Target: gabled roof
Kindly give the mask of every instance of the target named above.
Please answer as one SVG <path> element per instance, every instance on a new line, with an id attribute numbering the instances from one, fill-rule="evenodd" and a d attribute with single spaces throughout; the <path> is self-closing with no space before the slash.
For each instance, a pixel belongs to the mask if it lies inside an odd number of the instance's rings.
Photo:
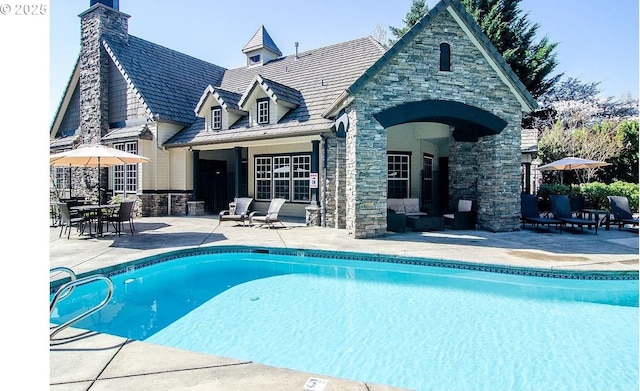
<path id="1" fill-rule="evenodd" d="M 150 140 L 154 137 L 146 124 L 133 124 L 118 128 L 113 129 L 107 134 L 101 138 L 102 141 L 111 142 L 143 139 Z"/>
<path id="2" fill-rule="evenodd" d="M 531 110 L 537 108 L 537 103 L 497 50 L 472 17 L 468 13 L 459 0 L 441 0 L 431 9 L 406 33 L 374 64 L 351 85 L 346 90 L 347 94 L 354 94 L 380 69 L 386 65 L 394 55 L 399 52 L 440 13 L 449 11 L 461 27 L 470 34 L 472 39 L 478 44 L 488 60 L 496 65 L 499 74 L 521 102 L 522 107 Z"/>
<path id="3" fill-rule="evenodd" d="M 225 69 L 221 67 L 130 35 L 126 43 L 107 38 L 103 38 L 103 45 L 116 65 L 127 81 L 141 97 L 151 118 L 189 124 L 193 123 L 196 119 L 193 109 L 196 105 L 204 89 L 209 85 L 220 85 Z"/>
<path id="4" fill-rule="evenodd" d="M 239 120 L 229 129 L 213 132 L 209 132 L 204 129 L 204 121 L 199 120 L 169 139 L 164 145 L 170 147 L 242 140 L 246 139 L 286 137 L 293 135 L 318 133 L 328 130 L 334 122 L 322 116 L 322 112 L 330 104 L 367 69 L 384 54 L 385 49 L 372 36 L 358 39 L 299 53 L 298 58 L 294 55 L 285 56 L 258 67 L 244 67 L 226 70 L 219 88 L 235 93 L 245 93 L 258 76 L 267 83 L 269 89 L 283 100 L 293 100 L 298 95 L 299 105 L 293 109 L 277 124 L 263 125 L 250 127 L 246 118 Z"/>
<path id="5" fill-rule="evenodd" d="M 221 88 L 209 85 L 205 90 L 200 99 L 194 110 L 195 113 L 198 113 L 202 108 L 202 106 L 206 101 L 209 96 L 213 96 L 218 102 L 225 110 L 239 110 L 239 103 L 241 96 L 240 94 L 225 90 Z"/>
<path id="6" fill-rule="evenodd" d="M 242 110 L 246 110 L 247 100 L 255 89 L 255 88 L 260 87 L 270 98 L 276 102 L 280 101 L 286 104 L 288 103 L 290 107 L 296 107 L 303 102 L 303 98 L 298 90 L 265 78 L 258 74 L 250 84 L 246 91 L 242 96 L 238 104 Z"/>
<path id="7" fill-rule="evenodd" d="M 56 135 L 52 133 L 55 127 L 56 132 L 60 130 L 58 128 L 64 116 L 64 111 L 68 106 L 73 94 L 75 88 L 78 82 L 80 73 L 80 55 L 78 55 L 74 67 L 65 87 L 63 94 L 57 107 L 49 129 L 50 137 L 55 137 Z"/>
<path id="8" fill-rule="evenodd" d="M 249 52 L 263 48 L 267 49 L 273 52 L 279 56 L 282 56 L 282 53 L 277 46 L 264 27 L 262 24 L 257 31 L 241 51 L 245 54 Z"/>
<path id="9" fill-rule="evenodd" d="M 70 136 L 64 137 L 60 137 L 55 139 L 50 142 L 49 146 L 51 150 L 56 150 L 70 148 L 79 140 L 80 135 L 79 134 L 75 134 Z"/>

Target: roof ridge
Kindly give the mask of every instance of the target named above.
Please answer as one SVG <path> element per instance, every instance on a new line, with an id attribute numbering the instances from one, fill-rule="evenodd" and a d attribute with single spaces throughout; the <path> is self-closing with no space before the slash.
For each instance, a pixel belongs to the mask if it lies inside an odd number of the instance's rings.
<path id="1" fill-rule="evenodd" d="M 355 42 L 360 41 L 372 41 L 377 46 L 382 49 L 381 51 L 383 54 L 386 50 L 383 46 L 372 37 L 369 35 L 349 40 L 315 48 L 304 51 L 298 53 L 298 57 L 301 57 L 312 52 L 320 50 L 335 49 L 336 47 L 349 45 Z M 295 53 L 288 55 L 283 55 L 277 60 L 280 61 L 296 57 Z M 234 68 L 225 69 L 225 71 L 235 71 L 245 69 L 248 67 L 244 66 L 239 66 Z M 268 65 L 274 62 L 275 60 L 267 62 L 263 66 L 263 67 Z"/>

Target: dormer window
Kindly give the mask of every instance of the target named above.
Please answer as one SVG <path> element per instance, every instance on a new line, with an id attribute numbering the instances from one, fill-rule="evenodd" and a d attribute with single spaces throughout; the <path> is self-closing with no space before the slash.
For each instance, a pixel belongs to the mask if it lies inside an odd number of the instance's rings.
<path id="1" fill-rule="evenodd" d="M 218 130 L 222 128 L 222 109 L 219 107 L 212 107 L 211 112 L 211 128 L 214 130 Z"/>
<path id="2" fill-rule="evenodd" d="M 265 98 L 257 100 L 257 114 L 258 124 L 268 124 L 269 122 L 269 98 Z"/>
<path id="3" fill-rule="evenodd" d="M 446 43 L 441 43 L 440 46 L 440 71 L 451 71 L 450 66 L 450 45 Z"/>
<path id="4" fill-rule="evenodd" d="M 255 65 L 260 64 L 261 58 L 260 54 L 249 57 L 249 65 Z"/>

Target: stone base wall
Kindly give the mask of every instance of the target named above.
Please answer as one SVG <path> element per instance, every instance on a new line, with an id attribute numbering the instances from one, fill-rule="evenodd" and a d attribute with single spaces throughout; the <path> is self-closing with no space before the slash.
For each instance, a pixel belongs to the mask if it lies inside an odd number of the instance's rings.
<path id="1" fill-rule="evenodd" d="M 169 216 L 169 197 L 171 200 L 171 216 L 187 216 L 187 201 L 191 200 L 192 194 L 190 193 L 172 193 L 170 194 L 162 193 L 156 194 L 142 194 L 138 196 L 140 200 L 141 208 L 141 216 L 148 217 Z"/>

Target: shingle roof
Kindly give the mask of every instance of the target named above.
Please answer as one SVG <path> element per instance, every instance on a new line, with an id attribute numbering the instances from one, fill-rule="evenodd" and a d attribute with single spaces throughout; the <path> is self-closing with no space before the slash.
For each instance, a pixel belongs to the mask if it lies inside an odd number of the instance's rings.
<path id="1" fill-rule="evenodd" d="M 210 95 L 213 95 L 221 106 L 226 109 L 230 109 L 239 110 L 239 105 L 238 103 L 241 98 L 240 94 L 227 91 L 218 87 L 214 87 L 210 85 L 208 85 L 197 104 L 194 110 L 195 113 L 199 113 L 202 108 L 202 106 Z"/>
<path id="2" fill-rule="evenodd" d="M 64 137 L 60 137 L 50 141 L 50 149 L 53 150 L 57 150 L 67 148 L 69 148 L 74 145 L 75 142 L 79 139 L 80 135 L 76 134 L 75 135 Z"/>
<path id="3" fill-rule="evenodd" d="M 254 35 L 245 46 L 242 50 L 243 53 L 245 53 L 262 48 L 265 48 L 275 53 L 279 56 L 283 55 L 266 30 L 262 24 Z"/>
<path id="4" fill-rule="evenodd" d="M 204 118 L 199 118 L 196 122 L 181 132 L 185 134 L 193 134 L 198 135 L 190 140 L 184 137 L 178 138 L 174 136 L 175 140 L 169 144 L 165 145 L 174 147 L 192 145 L 244 141 L 255 140 L 318 134 L 325 132 L 333 125 L 333 121 L 325 119 L 321 121 L 299 122 L 283 122 L 265 127 L 260 126 L 248 127 L 247 116 L 238 121 L 231 129 L 219 131 L 204 130 L 205 122 Z"/>
<path id="5" fill-rule="evenodd" d="M 220 85 L 225 69 L 221 67 L 133 36 L 129 35 L 127 43 L 120 42 L 107 38 L 103 38 L 103 44 L 119 69 L 142 97 L 148 108 L 150 115 L 156 115 L 161 119 L 190 124 L 196 120 L 194 109 L 204 90 L 209 85 Z"/>
<path id="6" fill-rule="evenodd" d="M 110 142 L 119 141 L 139 139 L 152 139 L 152 135 L 146 124 L 136 124 L 114 129 L 101 138 L 102 141 Z"/>
<path id="7" fill-rule="evenodd" d="M 261 85 L 264 90 L 270 98 L 276 101 L 281 100 L 295 105 L 299 105 L 304 101 L 299 91 L 295 89 L 265 78 L 260 75 L 256 75 L 255 79 L 250 85 L 247 91 L 243 94 L 238 103 L 240 107 L 244 106 L 251 92 L 256 85 Z"/>
<path id="8" fill-rule="evenodd" d="M 293 55 L 280 58 L 261 66 L 230 69 L 225 72 L 219 87 L 229 92 L 243 93 L 258 75 L 274 83 L 269 86 L 278 84 L 285 88 L 275 87 L 281 93 L 297 91 L 302 99 L 299 106 L 288 113 L 279 124 L 265 125 L 249 128 L 246 120 L 235 123 L 231 129 L 217 132 L 205 131 L 203 121 L 197 122 L 175 135 L 164 144 L 169 147 L 202 143 L 213 138 L 217 140 L 226 137 L 222 134 L 242 131 L 247 133 L 254 132 L 258 134 L 275 132 L 279 134 L 292 131 L 292 126 L 309 131 L 321 128 L 327 130 L 333 122 L 321 116 L 322 112 L 349 86 L 384 53 L 384 48 L 370 36 L 299 53 L 298 58 Z M 232 139 L 237 136 L 228 136 Z"/>

